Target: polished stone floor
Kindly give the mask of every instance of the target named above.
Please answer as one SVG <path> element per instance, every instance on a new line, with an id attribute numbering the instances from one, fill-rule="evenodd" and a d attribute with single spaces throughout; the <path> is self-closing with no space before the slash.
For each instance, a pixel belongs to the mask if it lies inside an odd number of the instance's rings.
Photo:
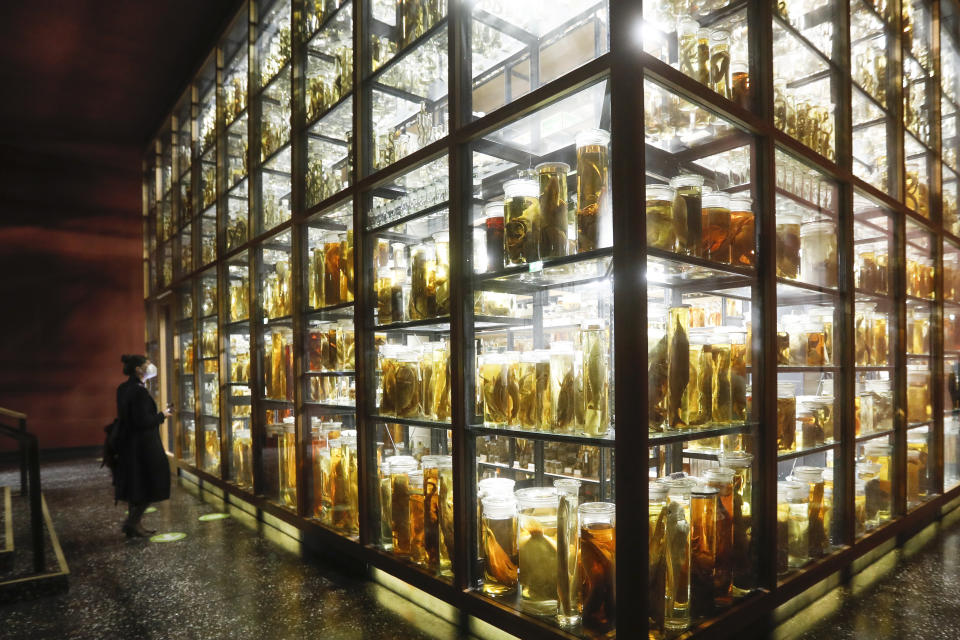
<path id="1" fill-rule="evenodd" d="M 417 640 L 465 638 L 453 625 L 400 598 L 381 586 L 304 561 L 235 519 L 201 522 L 198 516 L 216 511 L 174 482 L 173 497 L 144 518 L 145 525 L 161 532 L 184 532 L 188 537 L 177 542 L 153 543 L 143 540 L 126 540 L 118 529 L 126 508 L 113 504 L 109 474 L 91 459 L 43 465 L 42 486 L 71 573 L 69 593 L 49 598 L 0 606 L 0 639 L 187 639 L 218 638 L 360 640 Z M 16 472 L 0 472 L 0 485 L 18 486 Z"/>
<path id="2" fill-rule="evenodd" d="M 193 639 L 220 638 L 359 640 L 450 640 L 469 637 L 454 626 L 380 586 L 300 558 L 234 518 L 201 523 L 199 516 L 216 510 L 174 482 L 173 497 L 144 519 L 146 524 L 163 532 L 184 532 L 188 537 L 176 542 L 160 543 L 125 539 L 118 531 L 125 507 L 114 506 L 108 474 L 93 459 L 46 464 L 43 469 L 43 489 L 71 571 L 69 593 L 50 598 L 0 606 L 0 639 L 81 638 Z M 862 577 L 831 592 L 815 605 L 771 634 L 776 640 L 899 639 L 960 639 L 960 523 L 944 526 L 913 554 L 897 551 L 874 568 L 872 582 Z M 17 485 L 16 473 L 0 471 L 0 485 Z"/>

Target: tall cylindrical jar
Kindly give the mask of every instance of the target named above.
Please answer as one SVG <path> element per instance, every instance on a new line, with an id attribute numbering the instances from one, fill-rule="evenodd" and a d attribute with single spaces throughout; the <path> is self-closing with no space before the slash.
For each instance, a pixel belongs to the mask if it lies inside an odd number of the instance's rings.
<path id="1" fill-rule="evenodd" d="M 825 497 L 824 469 L 819 467 L 805 466 L 799 466 L 794 469 L 793 475 L 795 480 L 808 485 L 808 526 L 809 554 L 810 558 L 817 558 L 825 555 L 829 546 L 829 532 L 827 528 L 826 513 L 828 509 Z"/>
<path id="2" fill-rule="evenodd" d="M 566 163 L 557 162 L 539 164 L 535 167 L 539 182 L 539 201 L 542 224 L 541 229 L 541 256 L 546 258 L 567 256 L 568 245 L 567 240 L 567 178 L 570 168 Z"/>
<path id="3" fill-rule="evenodd" d="M 482 498 L 481 504 L 483 512 L 481 523 L 481 547 L 483 551 L 483 592 L 494 597 L 514 593 L 518 583 L 518 566 L 519 562 L 517 502 L 512 495 L 492 494 Z"/>
<path id="4" fill-rule="evenodd" d="M 578 561 L 579 551 L 579 532 L 577 518 L 581 481 L 574 479 L 564 478 L 554 480 L 554 486 L 558 495 L 557 526 L 557 591 L 558 597 L 557 620 L 561 627 L 568 628 L 580 621 L 580 614 Z"/>
<path id="5" fill-rule="evenodd" d="M 605 240 L 612 234 L 606 229 L 613 223 L 610 219 L 609 186 L 609 155 L 608 150 L 610 135 L 608 131 L 601 129 L 588 129 L 579 133 L 576 137 L 577 157 L 577 216 L 576 220 L 578 253 L 595 250 L 606 244 Z"/>
<path id="6" fill-rule="evenodd" d="M 676 247 L 676 236 L 674 222 L 674 201 L 677 193 L 673 188 L 666 185 L 648 184 L 646 188 L 646 204 L 645 208 L 646 224 L 646 238 L 648 247 L 666 251 L 674 251 Z"/>
<path id="7" fill-rule="evenodd" d="M 580 550 L 579 567 L 582 609 L 581 626 L 588 635 L 595 637 L 608 637 L 616 627 L 616 504 L 601 502 L 593 502 L 580 505 L 578 509 L 580 536 Z"/>
<path id="8" fill-rule="evenodd" d="M 454 555 L 455 544 L 454 521 L 454 500 L 453 465 L 451 456 L 437 456 L 437 466 L 439 470 L 439 516 L 440 538 L 439 543 L 440 551 L 439 574 L 446 577 L 452 576 L 452 559 Z"/>
<path id="9" fill-rule="evenodd" d="M 606 325 L 601 319 L 582 323 L 580 335 L 582 362 L 581 366 L 583 410 L 583 431 L 586 435 L 596 437 L 605 435 L 609 426 L 609 375 L 610 377 L 608 335 Z"/>
<path id="10" fill-rule="evenodd" d="M 799 278 L 801 262 L 800 256 L 801 240 L 800 242 L 801 216 L 795 210 L 788 209 L 776 212 L 776 233 L 777 277 L 795 279 Z"/>
<path id="11" fill-rule="evenodd" d="M 835 288 L 837 284 L 838 265 L 836 225 L 832 220 L 823 219 L 818 221 L 804 224 L 801 228 L 800 240 L 802 261 L 801 266 L 801 275 L 804 282 L 824 287 Z"/>
<path id="12" fill-rule="evenodd" d="M 683 174 L 670 179 L 670 186 L 675 189 L 677 196 L 674 207 L 673 226 L 676 237 L 677 252 L 687 255 L 702 256 L 702 196 L 704 180 L 702 176 L 694 174 Z"/>
<path id="13" fill-rule="evenodd" d="M 412 549 L 410 510 L 410 475 L 417 470 L 418 464 L 414 458 L 407 456 L 397 456 L 392 459 L 390 464 L 391 484 L 391 525 L 393 553 L 401 557 L 410 557 Z"/>
<path id="14" fill-rule="evenodd" d="M 516 179 L 504 183 L 504 252 L 507 265 L 514 265 L 540 260 L 541 215 L 539 201 L 539 190 L 536 182 L 528 179 Z"/>
<path id="15" fill-rule="evenodd" d="M 680 473 L 661 481 L 668 489 L 668 496 L 666 526 L 666 551 L 667 559 L 665 609 L 665 628 L 671 631 L 681 631 L 689 627 L 691 621 L 690 602 L 691 528 L 690 511 L 691 492 L 697 481 Z"/>
<path id="16" fill-rule="evenodd" d="M 742 451 L 725 451 L 718 456 L 719 465 L 733 471 L 733 533 L 731 557 L 732 563 L 732 579 L 731 594 L 735 597 L 745 596 L 756 587 L 756 579 L 753 567 L 751 544 L 752 544 L 752 471 L 753 455 Z"/>
<path id="17" fill-rule="evenodd" d="M 777 382 L 777 434 L 778 452 L 786 452 L 796 450 L 796 407 L 795 384 L 787 382 Z"/>
<path id="18" fill-rule="evenodd" d="M 707 486 L 717 491 L 716 530 L 717 541 L 716 548 L 716 562 L 714 576 L 714 599 L 716 604 L 728 604 L 730 600 L 734 555 L 733 549 L 734 541 L 734 515 L 735 511 L 734 500 L 734 471 L 728 468 L 720 467 L 705 469 L 704 476 Z"/>
<path id="19" fill-rule="evenodd" d="M 732 264 L 740 266 L 754 266 L 756 257 L 755 240 L 755 219 L 752 210 L 752 200 L 747 194 L 738 194 L 731 195 L 730 202 L 732 238 L 731 243 L 732 254 L 731 259 Z"/>
<path id="20" fill-rule="evenodd" d="M 691 594 L 690 598 L 691 614 L 695 617 L 709 616 L 713 613 L 715 572 L 717 564 L 717 490 L 707 486 L 697 486 L 692 490 L 690 503 L 691 519 Z"/>
<path id="21" fill-rule="evenodd" d="M 730 201 L 729 194 L 722 192 L 712 192 L 703 195 L 702 200 L 703 256 L 707 259 L 726 264 L 731 263 L 731 234 Z"/>
<path id="22" fill-rule="evenodd" d="M 688 304 L 670 308 L 668 317 L 667 340 L 667 374 L 668 379 L 667 400 L 667 406 L 668 426 L 672 429 L 684 428 L 688 427 L 682 414 L 687 393 L 687 387 L 690 380 L 690 363 L 689 356 L 690 346 L 688 333 L 690 321 L 690 308 Z"/>
<path id="23" fill-rule="evenodd" d="M 668 487 L 662 483 L 649 483 L 648 488 L 648 599 L 650 632 L 659 637 L 664 633 L 664 606 L 666 594 L 667 566 L 667 497 Z"/>

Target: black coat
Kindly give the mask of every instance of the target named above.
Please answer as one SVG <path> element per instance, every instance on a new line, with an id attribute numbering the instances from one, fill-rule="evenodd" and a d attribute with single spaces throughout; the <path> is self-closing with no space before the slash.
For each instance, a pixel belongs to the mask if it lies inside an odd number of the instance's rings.
<path id="1" fill-rule="evenodd" d="M 138 503 L 155 502 L 170 498 L 170 469 L 158 429 L 166 417 L 157 411 L 156 403 L 140 380 L 135 377 L 131 377 L 117 388 L 117 415 L 121 422 L 118 450 L 118 463 L 115 475 L 115 496 L 117 500 Z"/>

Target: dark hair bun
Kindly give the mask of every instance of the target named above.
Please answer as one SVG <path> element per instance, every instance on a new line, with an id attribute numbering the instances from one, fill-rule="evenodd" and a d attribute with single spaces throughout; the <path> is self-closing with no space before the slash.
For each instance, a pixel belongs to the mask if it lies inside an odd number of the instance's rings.
<path id="1" fill-rule="evenodd" d="M 136 368 L 140 366 L 146 362 L 146 357 L 142 355 L 129 355 L 125 354 L 121 356 L 121 361 L 124 365 L 123 370 L 124 375 L 130 376 L 134 375 Z"/>

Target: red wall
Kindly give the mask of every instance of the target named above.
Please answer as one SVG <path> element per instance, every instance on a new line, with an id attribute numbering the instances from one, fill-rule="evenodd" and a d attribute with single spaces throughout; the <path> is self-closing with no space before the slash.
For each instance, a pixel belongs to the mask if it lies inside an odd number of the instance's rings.
<path id="1" fill-rule="evenodd" d="M 144 352 L 144 316 L 142 271 L 140 162 L 141 150 L 122 146 L 59 143 L 0 145 L 0 406 L 28 413 L 28 428 L 38 435 L 42 449 L 102 444 L 102 428 L 115 415 L 115 388 L 122 380 L 120 353 Z M 0 451 L 11 446 L 0 439 Z"/>

